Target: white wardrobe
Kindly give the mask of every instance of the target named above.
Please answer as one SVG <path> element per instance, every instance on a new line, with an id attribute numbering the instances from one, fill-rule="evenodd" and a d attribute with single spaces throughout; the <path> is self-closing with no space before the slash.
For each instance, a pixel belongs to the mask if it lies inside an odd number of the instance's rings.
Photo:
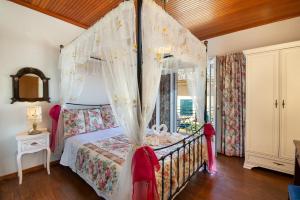
<path id="1" fill-rule="evenodd" d="M 254 49 L 244 51 L 246 58 L 246 117 L 245 160 L 244 167 L 250 169 L 254 167 L 262 167 L 290 174 L 294 174 L 295 151 L 295 147 L 293 143 L 293 139 L 300 139 L 300 41 Z"/>

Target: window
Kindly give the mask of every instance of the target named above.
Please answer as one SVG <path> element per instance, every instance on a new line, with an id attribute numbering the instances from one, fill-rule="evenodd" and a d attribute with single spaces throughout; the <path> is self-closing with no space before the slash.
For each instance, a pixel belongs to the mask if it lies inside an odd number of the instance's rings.
<path id="1" fill-rule="evenodd" d="M 216 91 L 216 63 L 215 65 L 216 59 L 214 58 L 210 59 L 209 59 L 208 63 L 207 74 L 207 113 L 208 121 L 211 122 L 214 127 L 216 127 L 216 98 L 217 100 Z"/>
<path id="2" fill-rule="evenodd" d="M 156 107 L 151 121 L 149 127 L 155 124 L 166 124 L 169 132 L 179 132 L 183 133 L 190 134 L 194 131 L 199 129 L 200 125 L 197 121 L 196 113 L 195 108 L 192 97 L 189 95 L 187 81 L 183 78 L 179 77 L 177 73 L 171 73 L 173 74 L 162 75 L 159 92 L 158 98 L 156 103 Z M 215 59 L 211 59 L 208 63 L 207 72 L 207 113 L 208 121 L 215 125 L 216 123 L 216 74 Z"/>

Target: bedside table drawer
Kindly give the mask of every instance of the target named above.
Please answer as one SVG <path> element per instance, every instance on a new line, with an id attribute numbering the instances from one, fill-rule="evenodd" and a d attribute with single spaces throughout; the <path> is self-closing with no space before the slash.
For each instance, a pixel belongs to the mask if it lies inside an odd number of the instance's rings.
<path id="1" fill-rule="evenodd" d="M 22 141 L 21 146 L 21 150 L 22 152 L 38 150 L 40 149 L 47 148 L 47 142 L 45 138 L 39 138 L 41 139 L 30 140 Z"/>

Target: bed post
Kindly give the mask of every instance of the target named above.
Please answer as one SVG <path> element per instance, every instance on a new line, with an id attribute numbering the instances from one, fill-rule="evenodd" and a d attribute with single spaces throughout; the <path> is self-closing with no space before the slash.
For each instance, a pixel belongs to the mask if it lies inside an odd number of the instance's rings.
<path id="1" fill-rule="evenodd" d="M 60 46 L 60 54 L 61 52 L 64 47 L 64 45 L 60 45 L 59 48 Z"/>
<path id="2" fill-rule="evenodd" d="M 204 116 L 204 120 L 206 124 L 208 121 L 207 103 L 207 80 L 208 82 L 207 74 L 207 70 L 208 64 L 206 67 L 205 74 L 205 78 L 206 76 L 205 81 L 205 105 Z M 205 39 L 204 43 L 206 47 L 206 54 L 208 50 L 208 41 L 206 40 Z M 203 165 L 204 169 L 203 167 L 204 172 L 207 172 L 207 164 L 208 163 L 204 162 L 204 167 Z"/>
<path id="3" fill-rule="evenodd" d="M 143 0 L 137 0 L 137 37 L 136 35 L 137 39 L 137 73 L 138 85 L 140 101 L 140 106 L 142 110 L 142 108 L 142 70 L 142 15 L 141 17 L 142 11 L 142 6 Z"/>
<path id="4" fill-rule="evenodd" d="M 207 69 L 208 65 L 206 66 L 205 75 L 205 105 L 204 116 L 204 120 L 206 124 L 208 122 L 208 118 L 207 105 Z M 206 40 L 205 39 L 204 43 L 206 47 L 206 53 L 208 50 L 208 41 Z"/>

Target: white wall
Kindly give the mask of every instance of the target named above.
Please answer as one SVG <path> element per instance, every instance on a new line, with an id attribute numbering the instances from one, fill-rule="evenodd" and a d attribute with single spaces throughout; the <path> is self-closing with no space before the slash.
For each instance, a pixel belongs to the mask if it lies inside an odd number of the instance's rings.
<path id="1" fill-rule="evenodd" d="M 96 105 L 103 104 L 108 104 L 109 102 L 106 93 L 103 78 L 102 80 L 101 74 L 90 74 L 86 79 L 86 80 L 82 93 L 76 102 L 73 103 L 86 104 Z"/>
<path id="2" fill-rule="evenodd" d="M 16 172 L 16 154 L 17 148 L 15 138 L 17 133 L 28 130 L 30 125 L 26 119 L 26 108 L 30 103 L 18 103 L 10 104 L 10 99 L 12 96 L 12 84 L 9 75 L 14 74 L 22 67 L 33 67 L 41 69 L 47 77 L 50 77 L 50 94 L 51 102 L 54 103 L 58 101 L 59 95 L 58 89 L 59 85 L 60 74 L 57 67 L 58 63 L 59 45 L 68 43 L 82 32 L 82 29 L 62 21 L 32 10 L 4 0 L 0 0 L 0 11 L 1 15 L 0 20 L 0 176 L 11 173 Z M 24 168 L 35 166 L 42 163 L 42 154 L 38 153 L 35 155 L 29 155 L 24 157 L 23 162 Z M 43 109 L 43 122 L 40 126 L 51 128 L 51 123 L 48 114 L 48 110 L 51 104 L 38 102 L 34 104 L 42 105 Z"/>
<path id="3" fill-rule="evenodd" d="M 240 31 L 217 37 L 208 40 L 208 55 L 211 57 L 217 55 L 223 55 L 227 53 L 237 52 L 243 50 L 265 46 L 300 40 L 300 17 L 290 19 L 269 24 L 253 28 Z"/>

